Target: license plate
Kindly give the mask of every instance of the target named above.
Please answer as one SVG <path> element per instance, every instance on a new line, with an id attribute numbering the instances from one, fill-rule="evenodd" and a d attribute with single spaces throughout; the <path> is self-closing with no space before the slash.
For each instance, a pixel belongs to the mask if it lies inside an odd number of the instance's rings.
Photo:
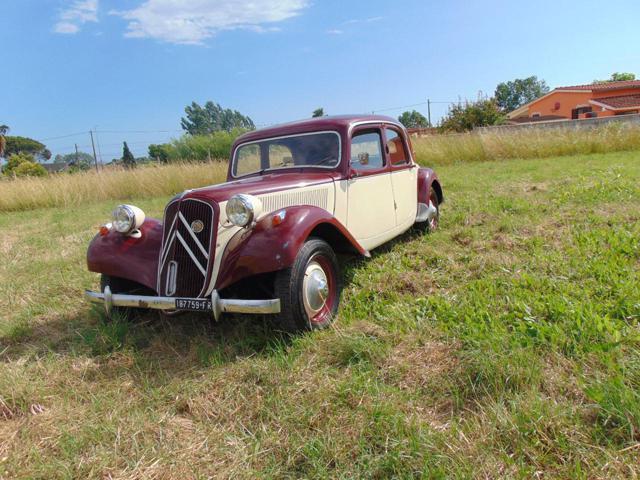
<path id="1" fill-rule="evenodd" d="M 177 310 L 200 311 L 212 311 L 212 304 L 211 300 L 207 299 L 180 298 L 179 298 L 175 298 L 175 306 Z"/>

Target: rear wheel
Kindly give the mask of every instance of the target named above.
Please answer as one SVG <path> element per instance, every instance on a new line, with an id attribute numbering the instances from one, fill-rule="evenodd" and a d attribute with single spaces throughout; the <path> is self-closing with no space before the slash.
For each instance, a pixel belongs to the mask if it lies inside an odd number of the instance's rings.
<path id="1" fill-rule="evenodd" d="M 432 233 L 438 229 L 439 223 L 439 203 L 437 194 L 434 189 L 431 189 L 429 200 L 429 206 L 433 206 L 435 209 L 435 213 L 430 216 L 426 221 L 418 222 L 414 224 L 414 228 L 419 231 L 427 233 Z"/>
<path id="2" fill-rule="evenodd" d="M 322 239 L 310 238 L 303 246 L 298 253 L 292 267 L 277 273 L 275 281 L 275 292 L 281 303 L 281 312 L 277 318 L 278 322 L 283 329 L 292 332 L 321 329 L 328 327 L 333 321 L 339 305 L 341 289 L 341 284 L 337 259 L 332 247 Z"/>

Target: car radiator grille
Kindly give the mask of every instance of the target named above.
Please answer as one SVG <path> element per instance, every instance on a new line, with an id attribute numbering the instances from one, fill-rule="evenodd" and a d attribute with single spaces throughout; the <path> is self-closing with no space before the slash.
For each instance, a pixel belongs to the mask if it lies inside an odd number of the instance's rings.
<path id="1" fill-rule="evenodd" d="M 217 225 L 216 210 L 212 204 L 197 199 L 175 200 L 165 208 L 163 246 L 159 263 L 158 288 L 159 294 L 163 296 L 188 297 L 202 297 L 206 290 L 210 274 L 209 266 L 213 261 L 216 230 Z"/>

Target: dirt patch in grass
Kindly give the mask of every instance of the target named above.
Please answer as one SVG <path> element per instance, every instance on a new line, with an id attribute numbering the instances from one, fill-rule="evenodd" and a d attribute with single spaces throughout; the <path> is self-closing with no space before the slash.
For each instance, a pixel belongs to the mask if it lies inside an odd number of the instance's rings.
<path id="1" fill-rule="evenodd" d="M 395 379 L 394 384 L 404 390 L 419 390 L 432 384 L 440 378 L 453 372 L 457 364 L 454 346 L 439 341 L 427 341 L 405 340 L 392 349 L 383 367 L 386 374 Z"/>

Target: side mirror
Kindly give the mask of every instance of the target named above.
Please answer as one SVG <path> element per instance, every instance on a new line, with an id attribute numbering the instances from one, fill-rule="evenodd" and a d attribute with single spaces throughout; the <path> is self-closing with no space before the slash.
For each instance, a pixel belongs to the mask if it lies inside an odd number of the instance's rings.
<path id="1" fill-rule="evenodd" d="M 358 162 L 362 165 L 368 165 L 369 163 L 369 155 L 367 152 L 363 152 L 358 155 Z"/>

